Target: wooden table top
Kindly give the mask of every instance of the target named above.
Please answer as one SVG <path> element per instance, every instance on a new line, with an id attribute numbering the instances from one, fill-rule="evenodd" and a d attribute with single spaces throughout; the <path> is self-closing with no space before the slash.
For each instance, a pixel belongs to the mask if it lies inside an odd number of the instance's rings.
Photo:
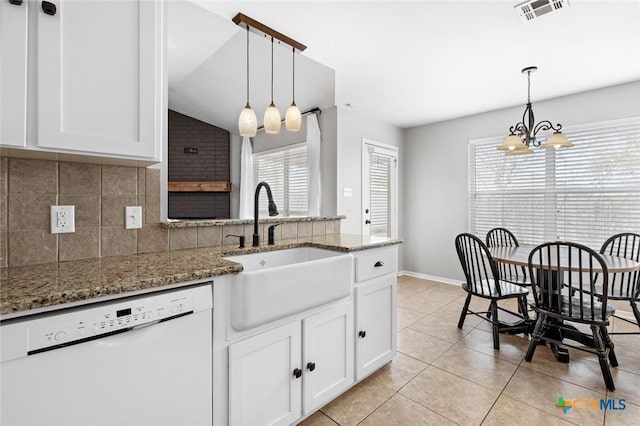
<path id="1" fill-rule="evenodd" d="M 528 267 L 529 253 L 537 246 L 531 245 L 522 245 L 518 247 L 493 247 L 488 249 L 494 260 L 519 266 Z M 601 254 L 609 272 L 612 273 L 631 272 L 636 270 L 640 270 L 640 263 L 629 259 Z M 567 254 L 561 251 L 560 262 L 560 270 L 568 270 L 569 260 Z M 570 269 L 578 270 L 579 261 L 577 252 L 572 249 L 572 255 L 571 264 L 575 266 Z M 594 263 L 594 271 L 598 272 L 601 269 Z M 583 258 L 588 255 L 583 253 Z M 555 265 L 555 259 L 551 260 Z M 588 264 L 584 260 L 583 265 Z"/>

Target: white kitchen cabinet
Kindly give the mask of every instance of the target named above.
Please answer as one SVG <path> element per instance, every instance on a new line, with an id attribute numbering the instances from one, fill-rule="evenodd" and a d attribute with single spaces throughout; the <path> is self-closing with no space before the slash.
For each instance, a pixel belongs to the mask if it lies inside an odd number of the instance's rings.
<path id="1" fill-rule="evenodd" d="M 317 314 L 303 320 L 303 364 L 304 368 L 303 383 L 303 414 L 308 415 L 342 393 L 354 383 L 354 341 L 353 336 L 354 324 L 353 303 L 347 303 Z"/>
<path id="2" fill-rule="evenodd" d="M 162 147 L 163 87 L 163 0 L 80 1 L 66 0 L 50 1 L 56 12 L 44 13 L 44 2 L 24 1 L 30 9 L 28 13 L 29 39 L 19 46 L 12 46 L 12 72 L 5 77 L 12 82 L 5 82 L 4 65 L 2 87 L 3 91 L 2 123 L 10 121 L 24 110 L 21 105 L 14 111 L 5 111 L 5 86 L 16 86 L 15 92 L 30 93 L 26 110 L 27 130 L 25 144 L 17 136 L 6 137 L 3 130 L 2 146 L 20 146 L 36 151 L 152 161 L 161 161 Z M 2 42 L 4 64 L 5 32 L 11 31 L 10 39 L 27 33 L 18 24 L 4 25 L 5 14 L 3 10 Z M 21 80 L 23 66 L 27 71 L 26 82 Z"/>
<path id="3" fill-rule="evenodd" d="M 229 346 L 229 425 L 287 425 L 314 411 L 350 387 L 354 378 L 353 304 L 349 302 L 335 306 L 327 310 L 259 334 Z"/>
<path id="4" fill-rule="evenodd" d="M 25 1 L 20 4 L 13 4 L 8 1 L 1 1 L 0 7 L 0 144 L 8 146 L 21 147 L 26 146 L 27 88 L 27 50 L 28 16 L 29 3 Z"/>
<path id="5" fill-rule="evenodd" d="M 356 285 L 355 289 L 356 311 L 356 380 L 361 380 L 393 359 L 396 353 L 396 296 L 397 252 L 395 246 L 379 249 L 369 250 L 356 258 Z"/>

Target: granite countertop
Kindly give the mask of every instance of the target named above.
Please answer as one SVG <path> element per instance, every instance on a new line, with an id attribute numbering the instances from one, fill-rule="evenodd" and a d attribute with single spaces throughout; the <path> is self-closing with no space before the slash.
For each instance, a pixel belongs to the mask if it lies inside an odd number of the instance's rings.
<path id="1" fill-rule="evenodd" d="M 331 234 L 324 236 L 283 240 L 273 246 L 249 247 L 240 250 L 234 246 L 212 247 L 171 251 L 151 254 L 143 254 L 18 267 L 0 268 L 0 319 L 10 319 L 34 313 L 44 312 L 73 305 L 111 299 L 131 294 L 137 294 L 208 279 L 218 276 L 242 272 L 241 264 L 225 260 L 223 256 L 237 255 L 297 247 L 308 246 L 344 252 L 350 252 L 402 243 L 399 239 L 373 240 L 365 236 L 345 234 Z"/>
<path id="2" fill-rule="evenodd" d="M 211 226 L 232 225 L 245 225 L 254 223 L 254 219 L 170 219 L 162 223 L 166 228 L 178 228 L 201 227 Z M 343 215 L 337 216 L 300 217 L 275 217 L 259 218 L 259 224 L 298 222 L 321 221 L 339 220 L 347 218 Z"/>

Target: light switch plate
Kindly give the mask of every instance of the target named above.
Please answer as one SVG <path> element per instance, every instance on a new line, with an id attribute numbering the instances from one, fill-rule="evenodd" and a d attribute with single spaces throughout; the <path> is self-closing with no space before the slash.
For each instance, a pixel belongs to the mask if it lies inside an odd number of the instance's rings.
<path id="1" fill-rule="evenodd" d="M 142 228 L 142 206 L 125 206 L 125 229 L 137 229 Z"/>
<path id="2" fill-rule="evenodd" d="M 75 233 L 75 206 L 51 206 L 51 234 L 64 233 Z"/>

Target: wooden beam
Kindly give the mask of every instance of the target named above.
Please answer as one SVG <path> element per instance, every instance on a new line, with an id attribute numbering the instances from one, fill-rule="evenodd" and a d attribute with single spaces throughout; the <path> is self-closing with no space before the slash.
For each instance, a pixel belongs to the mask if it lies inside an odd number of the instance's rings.
<path id="1" fill-rule="evenodd" d="M 232 20 L 236 25 L 248 27 L 262 33 L 274 38 L 300 51 L 304 51 L 307 47 L 301 43 L 247 16 L 239 12 Z"/>
<path id="2" fill-rule="evenodd" d="M 168 191 L 171 192 L 231 192 L 231 183 L 223 181 L 175 181 L 173 182 L 168 182 Z"/>

